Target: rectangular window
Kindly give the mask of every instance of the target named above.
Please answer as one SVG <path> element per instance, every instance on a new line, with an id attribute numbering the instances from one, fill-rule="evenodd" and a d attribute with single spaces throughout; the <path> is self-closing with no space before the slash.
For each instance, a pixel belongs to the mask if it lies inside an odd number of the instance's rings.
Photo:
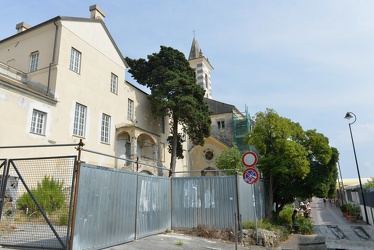
<path id="1" fill-rule="evenodd" d="M 111 84 L 110 91 L 115 94 L 117 94 L 118 84 L 118 76 L 112 73 L 111 74 Z"/>
<path id="2" fill-rule="evenodd" d="M 36 71 L 38 66 L 39 52 L 33 52 L 30 56 L 30 65 L 29 72 L 33 72 Z"/>
<path id="3" fill-rule="evenodd" d="M 71 50 L 70 66 L 70 70 L 71 70 L 79 74 L 80 73 L 80 69 L 81 53 L 77 50 L 73 48 Z"/>
<path id="4" fill-rule="evenodd" d="M 46 115 L 46 113 L 34 109 L 33 111 L 31 125 L 30 132 L 33 133 L 41 135 L 44 135 L 45 131 Z"/>
<path id="5" fill-rule="evenodd" d="M 127 119 L 131 121 L 133 121 L 134 105 L 134 104 L 133 100 L 129 99 L 128 100 L 128 110 Z"/>
<path id="6" fill-rule="evenodd" d="M 85 135 L 86 117 L 86 110 L 87 110 L 86 106 L 76 103 L 74 119 L 74 123 L 73 134 L 79 136 L 84 137 Z"/>
<path id="7" fill-rule="evenodd" d="M 225 127 L 225 122 L 223 121 L 218 121 L 217 123 L 218 129 L 224 129 Z"/>
<path id="8" fill-rule="evenodd" d="M 101 142 L 105 143 L 109 143 L 110 129 L 111 117 L 109 115 L 103 114 L 102 114 L 101 131 Z"/>

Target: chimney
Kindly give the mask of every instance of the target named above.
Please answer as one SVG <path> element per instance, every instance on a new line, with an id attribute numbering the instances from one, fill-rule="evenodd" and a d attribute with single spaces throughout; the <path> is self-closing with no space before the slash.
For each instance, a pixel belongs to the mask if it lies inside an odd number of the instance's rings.
<path id="1" fill-rule="evenodd" d="M 91 13 L 91 18 L 93 19 L 97 19 L 104 20 L 105 16 L 105 15 L 104 11 L 100 9 L 97 5 L 93 5 L 89 7 L 89 9 Z"/>
<path id="2" fill-rule="evenodd" d="M 32 27 L 31 26 L 24 22 L 20 22 L 22 23 L 18 23 L 16 26 L 17 33 L 19 33 L 28 29 Z"/>

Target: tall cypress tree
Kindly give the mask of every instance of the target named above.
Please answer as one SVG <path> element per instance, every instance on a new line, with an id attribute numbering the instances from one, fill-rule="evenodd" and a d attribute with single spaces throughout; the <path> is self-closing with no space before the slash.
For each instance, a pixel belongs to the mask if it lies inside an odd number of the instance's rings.
<path id="1" fill-rule="evenodd" d="M 172 174 L 175 170 L 176 162 L 176 158 L 183 158 L 183 154 L 182 145 L 183 141 L 181 133 L 178 133 L 178 125 L 182 125 L 182 130 L 186 132 L 191 142 L 195 145 L 203 145 L 206 137 L 210 136 L 211 123 L 210 116 L 210 111 L 208 106 L 204 99 L 205 90 L 197 84 L 194 70 L 190 66 L 183 53 L 170 47 L 161 46 L 160 52 L 151 54 L 147 56 L 147 60 L 142 58 L 138 59 L 125 58 L 130 68 L 129 72 L 140 84 L 149 88 L 152 92 L 148 97 L 151 103 L 152 112 L 155 117 L 162 116 L 169 116 L 170 125 L 171 131 L 168 139 L 169 143 L 169 151 L 171 155 L 170 169 Z"/>

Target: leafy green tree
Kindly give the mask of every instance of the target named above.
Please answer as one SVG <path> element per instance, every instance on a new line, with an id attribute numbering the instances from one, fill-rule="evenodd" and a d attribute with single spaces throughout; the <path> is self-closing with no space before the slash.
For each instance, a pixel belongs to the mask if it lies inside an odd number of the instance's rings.
<path id="1" fill-rule="evenodd" d="M 244 170 L 244 167 L 241 160 L 241 154 L 237 146 L 234 143 L 234 146 L 223 151 L 218 156 L 215 161 L 215 165 L 216 165 L 218 169 L 224 170 L 228 170 L 230 171 L 226 171 L 227 175 L 233 175 L 237 172 L 235 170 L 241 171 Z"/>
<path id="2" fill-rule="evenodd" d="M 374 188 L 374 177 L 371 177 L 371 181 L 370 179 L 364 186 L 364 188 Z"/>
<path id="3" fill-rule="evenodd" d="M 146 60 L 142 58 L 138 59 L 125 58 L 130 67 L 129 72 L 139 83 L 150 88 L 151 94 L 147 97 L 150 100 L 152 113 L 155 117 L 162 116 L 170 116 L 171 137 L 169 137 L 169 152 L 171 152 L 171 161 L 170 168 L 172 174 L 175 170 L 176 158 L 183 158 L 182 143 L 183 141 L 181 136 L 178 132 L 178 124 L 182 125 L 182 130 L 186 132 L 191 142 L 195 145 L 203 145 L 206 137 L 210 136 L 211 123 L 210 114 L 210 110 L 204 99 L 205 90 L 196 83 L 195 72 L 190 66 L 183 53 L 170 47 L 161 46 L 160 52 L 148 55 Z"/>
<path id="4" fill-rule="evenodd" d="M 314 192 L 314 188 L 323 182 L 326 186 L 326 193 L 329 189 L 329 183 L 324 180 L 320 182 L 316 179 L 317 185 L 306 185 L 306 179 L 311 171 L 311 166 L 319 164 L 325 168 L 331 159 L 332 151 L 328 143 L 328 139 L 321 134 L 313 130 L 304 131 L 300 125 L 286 118 L 279 116 L 273 109 L 268 109 L 264 112 L 256 113 L 255 126 L 252 132 L 246 136 L 245 140 L 247 144 L 252 145 L 258 150 L 260 155 L 258 163 L 259 168 L 268 184 L 268 204 L 266 214 L 268 218 L 272 217 L 272 204 L 276 203 L 276 217 L 286 204 L 293 202 L 295 197 L 310 197 Z"/>
<path id="5" fill-rule="evenodd" d="M 328 139 L 322 134 L 316 132 L 316 130 L 309 130 L 305 132 L 306 139 L 303 143 L 304 147 L 308 149 L 308 160 L 310 164 L 310 171 L 304 180 L 299 180 L 295 183 L 296 187 L 299 187 L 299 191 L 298 196 L 308 198 L 312 196 L 327 197 L 331 198 L 335 195 L 336 187 L 336 182 L 338 175 L 337 163 L 339 158 L 339 154 L 337 149 L 329 146 Z"/>

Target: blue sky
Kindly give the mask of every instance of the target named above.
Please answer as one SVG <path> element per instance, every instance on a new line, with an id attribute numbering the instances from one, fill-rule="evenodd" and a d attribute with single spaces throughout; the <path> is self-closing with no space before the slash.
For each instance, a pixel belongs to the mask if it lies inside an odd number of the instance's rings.
<path id="1" fill-rule="evenodd" d="M 0 40 L 16 33 L 15 25 L 23 21 L 33 26 L 57 16 L 89 17 L 89 6 L 96 4 L 105 11 L 105 24 L 123 55 L 133 58 L 145 58 L 149 54 L 159 51 L 160 45 L 169 46 L 179 50 L 188 56 L 195 30 L 195 36 L 205 57 L 209 59 L 214 68 L 212 73 L 213 99 L 234 105 L 240 110 L 244 112 L 246 105 L 251 116 L 268 108 L 274 109 L 279 115 L 300 123 L 304 130 L 315 129 L 329 138 L 330 145 L 337 148 L 340 153 L 340 164 L 343 178 L 357 178 L 357 173 L 348 124 L 344 117 L 347 111 L 355 112 L 357 119 L 352 128 L 361 177 L 374 177 L 374 109 L 374 72 L 373 68 L 374 64 L 374 1 L 366 0 L 266 0 L 236 0 L 231 2 L 219 0 L 190 0 L 186 1 L 166 0 L 103 0 L 89 1 L 83 0 L 39 1 L 20 0 L 2 6 L 2 20 L 0 24 Z M 128 73 L 126 78 L 136 85 Z"/>

